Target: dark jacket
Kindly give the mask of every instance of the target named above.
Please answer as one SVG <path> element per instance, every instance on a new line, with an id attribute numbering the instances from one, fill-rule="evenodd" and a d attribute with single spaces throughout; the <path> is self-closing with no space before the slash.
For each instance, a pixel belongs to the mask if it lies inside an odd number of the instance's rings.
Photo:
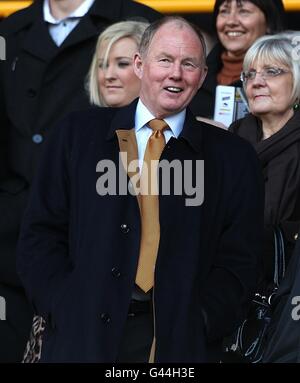
<path id="1" fill-rule="evenodd" d="M 254 147 L 260 159 L 265 182 L 265 226 L 263 263 L 264 279 L 268 282 L 272 282 L 274 266 L 274 238 L 273 231 L 274 227 L 280 227 L 283 233 L 285 242 L 285 247 L 286 263 L 288 263 L 295 245 L 295 241 L 300 227 L 300 119 L 300 113 L 296 112 L 283 128 L 268 139 L 262 140 L 262 130 L 260 121 L 252 115 L 250 115 L 232 124 L 230 130 L 251 143 Z"/>
<path id="2" fill-rule="evenodd" d="M 217 76 L 220 71 L 222 67 L 221 54 L 224 48 L 222 48 L 221 44 L 217 43 L 208 56 L 207 59 L 208 72 L 205 81 L 200 89 L 194 97 L 189 106 L 193 113 L 197 116 L 213 118 L 214 114 L 215 96 L 216 89 L 217 85 Z M 229 85 L 237 87 L 243 87 L 240 80 Z"/>
<path id="3" fill-rule="evenodd" d="M 125 19 L 136 17 L 145 17 L 151 22 L 159 17 L 159 13 L 134 1 L 120 0 L 112 0 L 108 6 L 104 1 L 97 0 L 88 13 L 66 39 L 60 47 L 56 46 L 49 34 L 47 24 L 43 21 L 41 0 L 37 0 L 30 7 L 14 14 L 0 23 L 0 35 L 6 39 L 7 55 L 7 60 L 1 63 L 1 85 L 3 89 L 1 105 L 5 105 L 4 113 L 0 116 L 2 128 L 2 119 L 8 119 L 6 126 L 9 131 L 9 164 L 10 170 L 24 178 L 24 181 L 30 183 L 38 160 L 38 156 L 44 139 L 53 125 L 69 112 L 87 107 L 89 103 L 84 87 L 84 81 L 88 71 L 98 35 L 109 24 Z"/>
<path id="4" fill-rule="evenodd" d="M 109 7 L 105 1 L 97 0 L 88 12 L 59 48 L 56 46 L 48 33 L 47 24 L 43 21 L 41 0 L 36 0 L 31 6 L 12 15 L 0 23 L 0 35 L 6 39 L 6 61 L 0 61 L 0 237 L 0 294 L 7 299 L 8 320 L 0 322 L 0 339 L 11 336 L 11 341 L 0 342 L 0 361 L 14 361 L 20 359 L 24 348 L 25 340 L 28 336 L 31 319 L 20 305 L 19 300 L 25 300 L 15 269 L 15 249 L 21 218 L 27 201 L 28 191 L 38 163 L 41 150 L 54 124 L 69 112 L 88 107 L 88 98 L 84 89 L 84 80 L 89 68 L 98 35 L 107 26 L 114 22 L 130 18 L 142 17 L 152 21 L 160 17 L 159 13 L 137 2 L 124 0 L 110 0 Z M 12 306 L 17 313 L 10 314 Z"/>
<path id="5" fill-rule="evenodd" d="M 101 174 L 95 171 L 99 160 L 107 159 L 116 164 L 116 174 L 119 174 L 118 156 L 119 150 L 116 129 L 133 129 L 136 101 L 131 106 L 116 110 L 107 108 L 73 114 L 60 124 L 45 149 L 25 218 L 18 248 L 18 270 L 27 292 L 38 313 L 48 320 L 43 340 L 42 362 L 112 362 L 116 360 L 123 328 L 125 323 L 136 273 L 140 239 L 140 215 L 136 197 L 130 194 L 98 196 L 95 185 Z M 154 300 L 156 331 L 156 362 L 198 362 L 218 360 L 222 337 L 230 333 L 240 320 L 255 286 L 263 223 L 263 181 L 255 152 L 247 143 L 223 130 L 198 121 L 188 112 L 183 130 L 178 139 L 171 138 L 160 157 L 169 161 L 176 159 L 183 165 L 183 160 L 190 160 L 194 167 L 197 160 L 204 160 L 204 203 L 191 207 L 186 205 L 187 192 L 185 188 L 182 195 L 175 195 L 171 188 L 171 194 L 159 196 L 161 234 L 155 274 Z M 195 172 L 191 171 L 191 179 L 195 186 Z M 207 319 L 204 325 L 203 311 Z"/>

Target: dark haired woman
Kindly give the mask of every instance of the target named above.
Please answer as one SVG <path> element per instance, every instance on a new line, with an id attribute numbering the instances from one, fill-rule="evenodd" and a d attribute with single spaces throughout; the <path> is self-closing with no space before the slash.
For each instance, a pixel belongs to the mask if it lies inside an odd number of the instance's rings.
<path id="1" fill-rule="evenodd" d="M 282 0 L 216 0 L 213 13 L 213 20 L 217 35 L 219 41 L 210 53 L 207 59 L 208 73 L 204 83 L 198 93 L 194 98 L 190 105 L 193 112 L 196 116 L 213 117 L 215 100 L 215 92 L 217 85 L 230 85 L 242 88 L 240 77 L 244 57 L 249 47 L 260 37 L 266 34 L 272 34 L 283 30 L 284 10 Z"/>

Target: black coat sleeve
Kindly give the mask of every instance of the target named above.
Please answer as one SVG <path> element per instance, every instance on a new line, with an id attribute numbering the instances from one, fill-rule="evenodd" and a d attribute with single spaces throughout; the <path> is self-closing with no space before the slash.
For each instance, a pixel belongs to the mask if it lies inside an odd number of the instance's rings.
<path id="1" fill-rule="evenodd" d="M 27 186 L 25 181 L 19 177 L 17 177 L 11 172 L 9 160 L 9 152 L 10 148 L 9 137 L 9 131 L 10 127 L 7 109 L 4 87 L 5 65 L 7 65 L 6 61 L 0 61 L 0 254 L 0 282 L 7 285 L 20 286 L 20 282 L 17 276 L 15 267 L 16 259 L 15 252 L 21 217 L 26 203 L 27 195 Z M 3 32 L 0 27 L 0 36 Z"/>

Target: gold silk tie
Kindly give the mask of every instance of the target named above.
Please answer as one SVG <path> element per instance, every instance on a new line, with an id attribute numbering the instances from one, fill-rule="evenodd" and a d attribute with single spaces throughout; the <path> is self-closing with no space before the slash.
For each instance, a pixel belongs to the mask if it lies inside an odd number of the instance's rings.
<path id="1" fill-rule="evenodd" d="M 153 287 L 154 281 L 154 272 L 160 237 L 159 210 L 158 188 L 157 171 L 159 159 L 166 143 L 163 131 L 169 127 L 167 123 L 163 120 L 153 119 L 148 124 L 153 131 L 149 138 L 146 147 L 140 181 L 140 188 L 141 192 L 140 199 L 141 225 L 141 237 L 140 252 L 136 277 L 136 283 L 144 292 L 148 292 Z"/>

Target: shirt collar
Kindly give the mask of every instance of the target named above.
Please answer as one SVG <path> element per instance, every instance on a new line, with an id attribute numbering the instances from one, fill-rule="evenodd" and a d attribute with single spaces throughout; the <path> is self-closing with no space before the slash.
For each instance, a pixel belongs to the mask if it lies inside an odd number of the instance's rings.
<path id="1" fill-rule="evenodd" d="M 155 119 L 153 115 L 147 108 L 140 99 L 139 99 L 136 110 L 135 119 L 135 130 L 138 131 L 144 127 L 150 120 Z M 186 114 L 186 109 L 184 109 L 184 110 L 174 115 L 164 118 L 164 120 L 169 126 L 174 136 L 177 138 L 181 132 L 183 128 L 184 123 Z"/>
<path id="2" fill-rule="evenodd" d="M 85 0 L 81 5 L 65 18 L 65 19 L 72 18 L 80 18 L 84 16 L 89 10 L 90 8 L 93 4 L 95 0 Z M 61 22 L 63 20 L 59 20 L 55 19 L 51 13 L 50 9 L 49 0 L 44 0 L 43 8 L 44 20 L 45 21 L 52 24 L 57 24 Z"/>

